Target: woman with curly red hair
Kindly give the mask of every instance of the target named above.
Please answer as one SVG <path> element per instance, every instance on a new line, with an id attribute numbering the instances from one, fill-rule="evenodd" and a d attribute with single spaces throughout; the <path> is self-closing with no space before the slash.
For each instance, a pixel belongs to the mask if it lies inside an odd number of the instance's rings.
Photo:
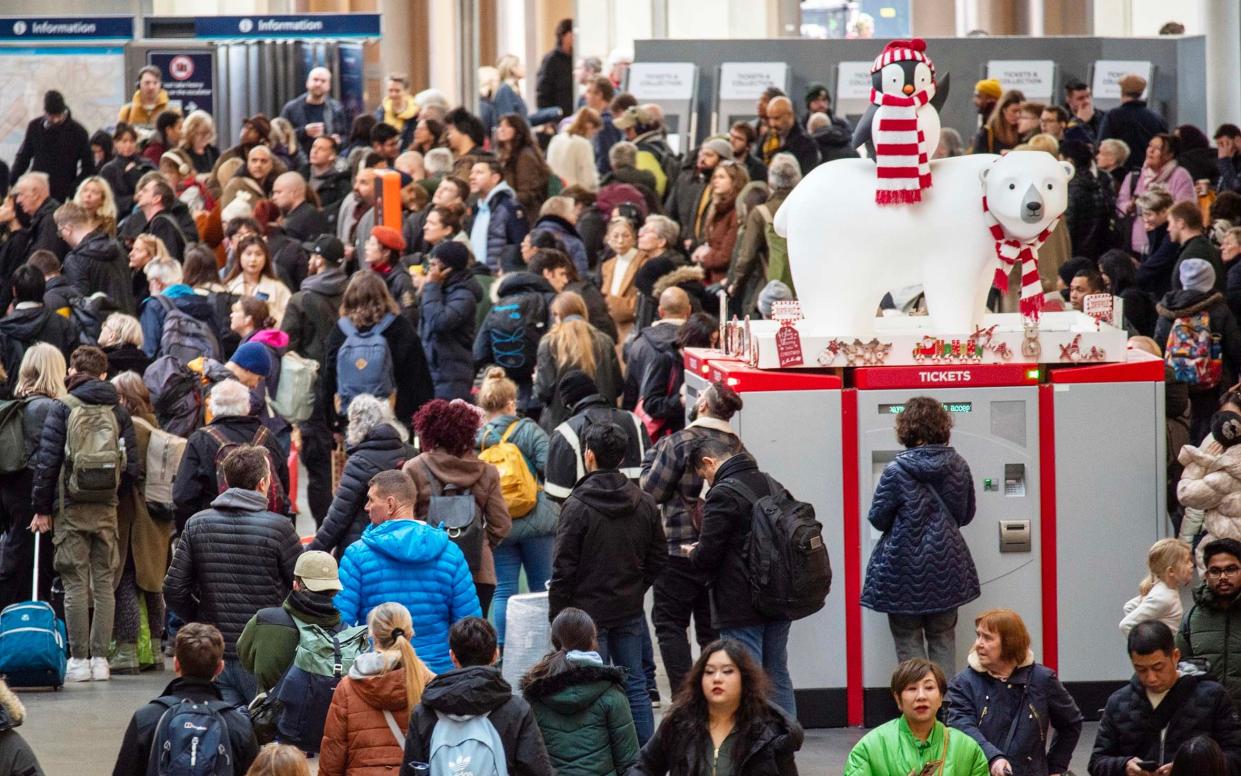
<path id="1" fill-rule="evenodd" d="M 432 525 L 438 525 L 458 508 L 452 500 L 439 498 L 435 502 L 435 514 L 431 514 L 432 497 L 471 495 L 475 503 L 473 524 L 462 530 L 455 540 L 461 548 L 471 570 L 483 616 L 487 615 L 497 582 L 492 551 L 510 532 L 512 521 L 500 489 L 499 474 L 495 467 L 479 459 L 475 449 L 475 438 L 483 422 L 477 408 L 460 400 L 435 399 L 422 406 L 414 417 L 414 426 L 422 453 L 404 465 L 404 471 L 411 476 L 417 487 L 416 516 Z"/>

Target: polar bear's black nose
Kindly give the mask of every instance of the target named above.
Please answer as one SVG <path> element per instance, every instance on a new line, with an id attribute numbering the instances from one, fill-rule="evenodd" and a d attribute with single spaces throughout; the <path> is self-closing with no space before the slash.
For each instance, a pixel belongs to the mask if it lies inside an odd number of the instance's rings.
<path id="1" fill-rule="evenodd" d="M 1043 205 L 1039 202 L 1029 202 L 1025 204 L 1027 208 L 1032 214 L 1037 214 L 1041 209 Z"/>

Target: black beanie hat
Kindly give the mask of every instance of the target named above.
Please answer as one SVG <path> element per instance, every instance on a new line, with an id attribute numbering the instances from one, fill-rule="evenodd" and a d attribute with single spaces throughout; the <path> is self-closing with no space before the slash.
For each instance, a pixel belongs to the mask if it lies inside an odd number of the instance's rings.
<path id="1" fill-rule="evenodd" d="M 465 269 L 469 262 L 469 249 L 461 242 L 454 240 L 446 240 L 435 246 L 432 250 L 430 256 L 437 259 L 451 270 L 457 271 Z"/>
<path id="2" fill-rule="evenodd" d="M 830 101 L 830 93 L 826 85 L 816 82 L 808 85 L 804 100 L 806 107 L 814 100 L 820 96 L 827 97 Z"/>
<path id="3" fill-rule="evenodd" d="M 567 406 L 571 408 L 583 399 L 593 394 L 598 393 L 598 389 L 593 379 L 583 371 L 574 369 L 568 372 L 562 377 L 559 383 L 559 391 Z"/>
<path id="4" fill-rule="evenodd" d="M 658 256 L 645 263 L 634 275 L 634 286 L 642 293 L 647 296 L 654 296 L 654 286 L 661 278 L 677 269 L 678 263 L 666 256 Z"/>

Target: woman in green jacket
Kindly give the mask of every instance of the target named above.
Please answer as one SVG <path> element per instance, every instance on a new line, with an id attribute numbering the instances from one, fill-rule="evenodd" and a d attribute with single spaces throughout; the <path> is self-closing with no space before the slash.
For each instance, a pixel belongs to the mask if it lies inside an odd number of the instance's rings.
<path id="1" fill-rule="evenodd" d="M 849 754 L 843 776 L 989 776 L 988 762 L 979 745 L 970 737 L 937 721 L 936 716 L 942 704 L 947 685 L 946 677 L 937 665 L 921 658 L 914 658 L 900 663 L 892 675 L 890 689 L 902 716 L 876 728 L 862 738 Z"/>
<path id="2" fill-rule="evenodd" d="M 570 607 L 561 611 L 551 625 L 551 639 L 555 650 L 530 669 L 521 682 L 524 698 L 532 707 L 549 756 L 559 776 L 622 776 L 636 762 L 639 751 L 637 737 L 625 690 L 623 670 L 603 663 L 596 651 L 596 628 L 590 616 L 580 609 Z"/>

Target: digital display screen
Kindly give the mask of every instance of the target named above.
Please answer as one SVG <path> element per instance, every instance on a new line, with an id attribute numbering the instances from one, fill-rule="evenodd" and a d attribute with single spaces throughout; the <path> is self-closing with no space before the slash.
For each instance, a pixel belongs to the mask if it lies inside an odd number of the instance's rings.
<path id="1" fill-rule="evenodd" d="M 972 402 L 946 402 L 942 405 L 947 412 L 955 414 L 963 414 L 972 413 Z M 904 413 L 905 408 L 905 404 L 880 404 L 877 411 L 882 415 L 892 415 Z"/>

